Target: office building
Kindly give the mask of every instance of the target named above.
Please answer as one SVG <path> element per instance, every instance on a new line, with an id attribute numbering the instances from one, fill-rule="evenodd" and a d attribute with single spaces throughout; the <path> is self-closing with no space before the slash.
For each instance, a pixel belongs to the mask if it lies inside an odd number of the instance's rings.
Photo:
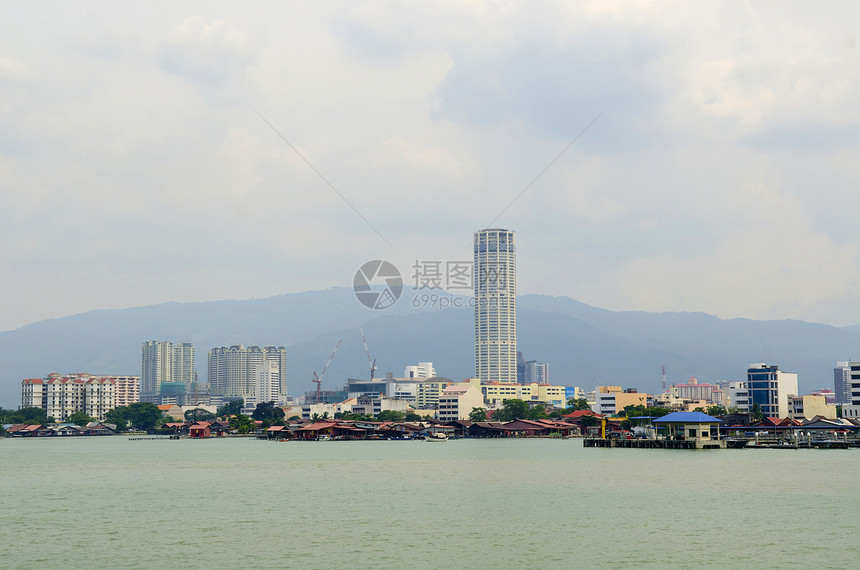
<path id="1" fill-rule="evenodd" d="M 545 384 L 549 383 L 548 363 L 532 360 L 524 362 L 524 378 L 523 383 L 526 384 L 536 383 L 541 384 Z"/>
<path id="2" fill-rule="evenodd" d="M 516 249 L 514 232 L 502 229 L 484 229 L 474 234 L 474 302 L 475 376 L 484 382 L 517 383 Z"/>
<path id="3" fill-rule="evenodd" d="M 798 395 L 797 374 L 780 371 L 778 366 L 770 366 L 764 363 L 752 363 L 748 370 L 746 383 L 749 396 L 750 411 L 754 411 L 756 403 L 764 417 L 772 417 L 785 418 L 789 416 L 789 404 L 788 395 Z"/>
<path id="4" fill-rule="evenodd" d="M 849 362 L 845 361 L 841 361 L 836 363 L 834 370 L 834 388 L 836 404 L 851 404 L 851 378 Z"/>

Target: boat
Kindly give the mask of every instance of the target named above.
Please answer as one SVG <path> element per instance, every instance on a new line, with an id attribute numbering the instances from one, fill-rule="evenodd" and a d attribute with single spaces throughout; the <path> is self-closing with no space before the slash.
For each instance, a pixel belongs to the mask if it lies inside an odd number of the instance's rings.
<path id="1" fill-rule="evenodd" d="M 447 434 L 439 432 L 440 433 L 431 432 L 426 437 L 426 441 L 447 441 L 449 438 Z"/>

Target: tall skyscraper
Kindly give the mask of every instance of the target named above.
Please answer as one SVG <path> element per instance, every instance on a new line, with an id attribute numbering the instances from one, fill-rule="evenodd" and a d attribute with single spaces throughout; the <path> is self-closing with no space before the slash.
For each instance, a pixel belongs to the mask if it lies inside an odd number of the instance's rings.
<path id="1" fill-rule="evenodd" d="M 502 229 L 484 229 L 474 234 L 474 290 L 475 312 L 475 375 L 482 381 L 496 381 L 506 383 L 517 383 L 516 252 L 514 232 Z"/>
<path id="2" fill-rule="evenodd" d="M 153 340 L 142 343 L 142 367 L 140 381 L 140 393 L 142 397 L 152 398 L 160 396 L 161 383 L 176 383 L 191 384 L 194 380 L 194 346 L 189 343 L 176 344 L 166 341 L 157 341 Z"/>

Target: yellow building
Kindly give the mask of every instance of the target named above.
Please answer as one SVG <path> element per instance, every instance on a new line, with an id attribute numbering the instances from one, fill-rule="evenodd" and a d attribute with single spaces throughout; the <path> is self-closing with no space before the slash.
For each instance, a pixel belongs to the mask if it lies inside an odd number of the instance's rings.
<path id="1" fill-rule="evenodd" d="M 553 385 L 533 383 L 526 385 L 509 383 L 487 382 L 480 385 L 480 389 L 488 405 L 495 407 L 502 406 L 505 400 L 514 399 L 520 399 L 527 402 L 552 404 L 557 407 L 562 407 L 566 406 L 565 387 Z"/>
<path id="2" fill-rule="evenodd" d="M 789 418 L 798 420 L 807 419 L 811 419 L 818 416 L 828 419 L 836 419 L 836 406 L 827 404 L 825 395 L 808 395 L 798 396 L 790 395 L 788 398 Z"/>

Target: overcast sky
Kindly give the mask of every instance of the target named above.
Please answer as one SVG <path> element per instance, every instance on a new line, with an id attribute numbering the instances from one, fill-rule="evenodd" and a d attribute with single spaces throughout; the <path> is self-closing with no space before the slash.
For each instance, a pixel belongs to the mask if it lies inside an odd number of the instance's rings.
<path id="1" fill-rule="evenodd" d="M 857 2 L 457 2 L 350 2 L 10 2 L 0 7 L 0 330 L 93 309 L 130 307 L 164 302 L 255 298 L 351 284 L 355 270 L 370 258 L 390 259 L 408 276 L 415 260 L 470 260 L 473 231 L 491 225 L 517 231 L 520 293 L 563 295 L 613 310 L 704 311 L 723 317 L 795 318 L 841 325 L 860 324 L 860 243 L 855 213 L 860 211 L 860 38 Z M 599 119 L 497 220 L 497 216 L 599 114 Z M 367 223 L 265 122 L 270 122 L 363 217 Z"/>

